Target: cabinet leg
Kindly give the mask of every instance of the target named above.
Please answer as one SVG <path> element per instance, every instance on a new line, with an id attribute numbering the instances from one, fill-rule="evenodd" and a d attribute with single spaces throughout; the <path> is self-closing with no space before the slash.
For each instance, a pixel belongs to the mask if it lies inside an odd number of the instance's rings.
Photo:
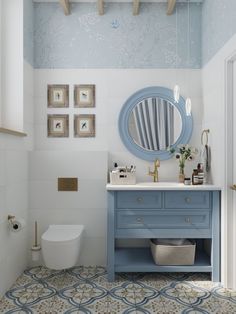
<path id="1" fill-rule="evenodd" d="M 213 268 L 212 271 L 212 281 L 215 282 L 220 282 L 221 278 L 220 277 L 220 268 L 221 270 L 220 264 L 221 266 L 220 259 L 220 199 L 219 195 L 216 191 L 214 192 L 213 193 L 213 200 L 212 221 L 212 241 L 211 260 L 211 264 Z"/>
<path id="2" fill-rule="evenodd" d="M 111 271 L 112 272 L 108 272 L 107 277 L 109 282 L 114 282 L 115 280 L 115 272 Z"/>
<path id="3" fill-rule="evenodd" d="M 214 270 L 214 266 L 213 265 L 213 270 L 211 274 L 211 278 L 212 282 L 220 282 L 220 271 L 218 269 Z"/>
<path id="4" fill-rule="evenodd" d="M 112 191 L 108 193 L 108 230 L 107 249 L 107 277 L 109 282 L 113 282 L 115 279 L 115 273 L 114 269 L 115 261 L 115 221 L 114 206 L 115 202 L 114 193 Z"/>

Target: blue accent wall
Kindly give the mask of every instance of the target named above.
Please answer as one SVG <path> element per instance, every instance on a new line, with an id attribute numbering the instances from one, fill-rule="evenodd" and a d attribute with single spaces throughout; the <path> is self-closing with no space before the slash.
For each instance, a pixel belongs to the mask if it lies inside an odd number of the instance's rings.
<path id="1" fill-rule="evenodd" d="M 24 0 L 24 59 L 33 66 L 34 66 L 34 9 L 32 0 Z"/>
<path id="2" fill-rule="evenodd" d="M 174 68 L 176 64 L 176 15 L 166 16 L 166 3 L 145 3 L 141 4 L 139 16 L 132 16 L 132 3 L 105 3 L 105 15 L 98 16 L 96 3 L 73 3 L 71 9 L 72 15 L 65 16 L 61 7 L 56 3 L 34 3 L 34 68 Z M 191 22 L 190 29 L 191 35 L 190 48 L 190 63 L 187 58 L 188 44 L 187 38 L 188 32 L 187 3 L 178 5 L 178 55 L 177 68 L 201 68 L 201 18 L 202 4 L 192 3 L 190 7 L 190 18 Z M 31 51 L 28 43 L 26 51 Z"/>
<path id="3" fill-rule="evenodd" d="M 203 46 L 202 55 L 202 62 L 204 66 L 225 44 L 236 32 L 236 0 L 206 0 L 203 2 L 202 15 L 202 30 L 203 28 L 202 37 L 202 48 Z"/>

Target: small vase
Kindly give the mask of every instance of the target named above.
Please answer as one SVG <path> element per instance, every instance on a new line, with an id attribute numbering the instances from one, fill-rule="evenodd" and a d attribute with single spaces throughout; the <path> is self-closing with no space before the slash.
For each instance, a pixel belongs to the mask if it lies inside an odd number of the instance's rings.
<path id="1" fill-rule="evenodd" d="M 184 183 L 185 176 L 184 172 L 184 168 L 180 168 L 179 177 L 179 181 L 180 183 Z"/>

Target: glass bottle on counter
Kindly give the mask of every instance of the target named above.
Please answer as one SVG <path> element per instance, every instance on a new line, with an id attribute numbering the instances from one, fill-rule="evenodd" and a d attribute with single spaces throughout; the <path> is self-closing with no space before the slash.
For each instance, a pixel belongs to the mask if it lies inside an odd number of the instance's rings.
<path id="1" fill-rule="evenodd" d="M 197 169 L 198 171 L 198 184 L 203 184 L 204 180 L 204 176 L 203 165 L 202 163 L 198 163 Z"/>
<path id="2" fill-rule="evenodd" d="M 192 184 L 194 185 L 198 185 L 198 169 L 194 169 L 192 175 Z"/>

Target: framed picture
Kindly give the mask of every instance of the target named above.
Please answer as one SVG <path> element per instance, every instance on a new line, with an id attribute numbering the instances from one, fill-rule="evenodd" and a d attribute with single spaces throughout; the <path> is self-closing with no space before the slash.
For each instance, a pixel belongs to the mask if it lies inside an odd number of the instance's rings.
<path id="1" fill-rule="evenodd" d="M 65 115 L 61 114 L 62 115 L 57 114 L 59 115 L 48 115 L 48 137 L 69 137 L 69 115 Z"/>
<path id="2" fill-rule="evenodd" d="M 93 114 L 82 114 L 80 115 L 74 115 L 74 136 L 77 137 L 95 137 L 95 115 Z"/>
<path id="3" fill-rule="evenodd" d="M 74 107 L 84 108 L 95 107 L 95 85 L 75 85 L 74 88 Z"/>
<path id="4" fill-rule="evenodd" d="M 58 108 L 69 107 L 69 85 L 48 85 L 48 107 L 51 108 Z"/>

